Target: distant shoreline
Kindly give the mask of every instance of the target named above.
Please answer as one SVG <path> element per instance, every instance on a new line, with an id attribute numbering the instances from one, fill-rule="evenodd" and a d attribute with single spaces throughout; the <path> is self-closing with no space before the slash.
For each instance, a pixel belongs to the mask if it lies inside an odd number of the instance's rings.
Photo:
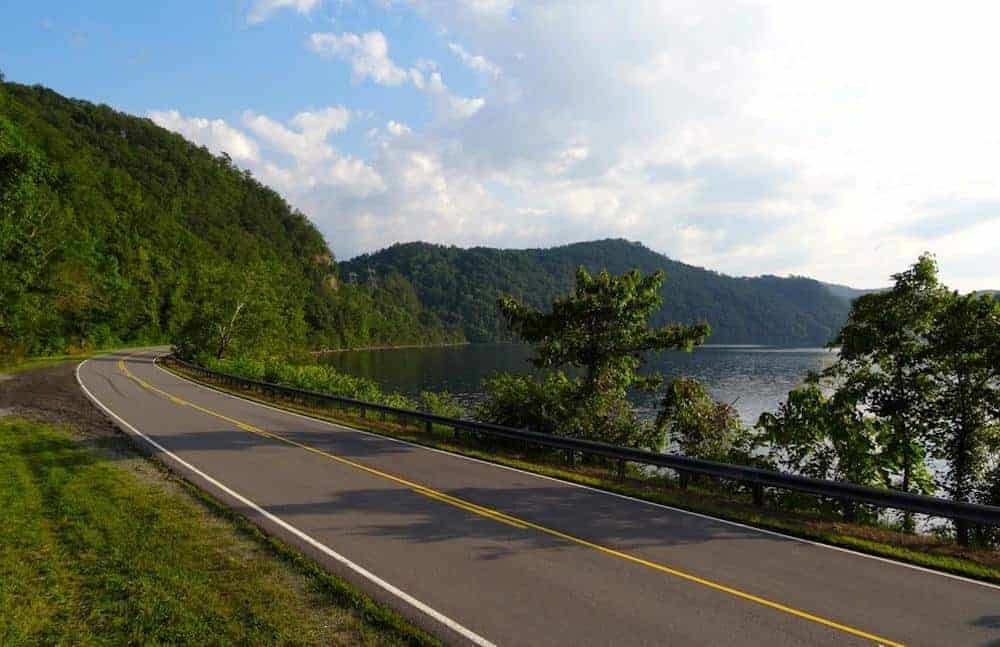
<path id="1" fill-rule="evenodd" d="M 460 342 L 448 342 L 425 344 L 384 345 L 333 349 L 326 349 L 309 351 L 309 355 L 322 355 L 349 352 L 361 351 L 384 350 L 448 347 L 470 345 L 468 341 Z"/>

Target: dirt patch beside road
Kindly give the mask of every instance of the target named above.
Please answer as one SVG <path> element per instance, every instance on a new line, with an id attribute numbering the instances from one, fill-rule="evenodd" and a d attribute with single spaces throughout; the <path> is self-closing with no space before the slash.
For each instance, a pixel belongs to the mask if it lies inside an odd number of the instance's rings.
<path id="1" fill-rule="evenodd" d="M 50 366 L 11 374 L 0 375 L 0 410 L 9 415 L 17 415 L 37 421 L 66 425 L 87 436 L 115 436 L 117 432 L 105 416 L 94 407 L 81 390 L 76 380 L 75 371 L 78 362 L 72 360 Z"/>

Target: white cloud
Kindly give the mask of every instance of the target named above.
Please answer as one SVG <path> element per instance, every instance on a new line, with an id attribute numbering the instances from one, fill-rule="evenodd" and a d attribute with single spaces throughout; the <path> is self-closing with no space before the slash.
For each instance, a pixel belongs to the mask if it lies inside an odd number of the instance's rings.
<path id="1" fill-rule="evenodd" d="M 411 128 L 401 123 L 391 120 L 386 124 L 386 130 L 393 135 L 397 136 L 401 136 L 412 132 Z"/>
<path id="2" fill-rule="evenodd" d="M 145 114 L 157 125 L 180 134 L 189 140 L 204 146 L 216 154 L 227 153 L 236 161 L 251 162 L 258 160 L 258 147 L 254 141 L 241 132 L 229 126 L 222 119 L 188 118 L 183 116 L 176 110 L 163 111 L 151 110 Z"/>
<path id="3" fill-rule="evenodd" d="M 989 31 L 1000 16 L 993 5 L 963 5 L 944 11 L 929 5 L 907 5 L 905 24 L 899 21 L 898 5 L 851 2 L 824 8 L 784 0 L 679 2 L 634 0 L 627 10 L 600 0 L 550 0 L 540 3 L 476 0 L 399 0 L 440 30 L 444 43 L 462 63 L 492 77 L 483 97 L 457 97 L 434 64 L 408 66 L 406 83 L 426 93 L 444 119 L 412 124 L 407 138 L 387 137 L 370 161 L 386 181 L 386 191 L 362 204 L 337 206 L 345 214 L 364 214 L 368 234 L 354 241 L 349 227 L 336 229 L 342 255 L 412 236 L 455 244 L 542 245 L 603 236 L 627 236 L 684 260 L 739 274 L 799 273 L 866 286 L 882 284 L 927 246 L 938 253 L 946 280 L 950 268 L 968 268 L 957 259 L 982 257 L 983 233 L 1000 225 L 979 207 L 1000 201 L 994 170 L 1000 166 L 1000 86 L 988 83 L 1000 46 Z M 959 205 L 967 230 L 931 225 L 925 205 Z M 437 188 L 408 181 L 430 159 Z M 987 287 L 956 269 L 956 287 Z M 457 217 L 455 204 L 469 204 L 470 213 Z M 450 226 L 421 228 L 421 223 L 441 220 Z M 409 195 L 422 211 L 405 209 Z"/>
<path id="4" fill-rule="evenodd" d="M 154 122 L 218 153 L 225 151 L 267 184 L 279 191 L 296 204 L 330 205 L 342 200 L 356 200 L 384 191 L 386 186 L 378 171 L 363 160 L 342 154 L 328 141 L 331 135 L 344 131 L 349 125 L 352 113 L 342 106 L 331 106 L 324 109 L 300 112 L 284 123 L 253 111 L 245 111 L 241 122 L 248 132 L 236 128 L 219 119 L 212 120 L 196 117 L 185 117 L 177 111 L 151 111 L 147 114 Z"/>
<path id="5" fill-rule="evenodd" d="M 254 24 L 262 22 L 269 18 L 273 13 L 281 9 L 288 8 L 292 9 L 301 14 L 307 15 L 319 4 L 320 0 L 256 0 L 253 5 L 247 17 L 249 23 Z"/>
<path id="6" fill-rule="evenodd" d="M 247 111 L 243 116 L 243 124 L 258 136 L 281 152 L 292 156 L 300 163 L 315 163 L 335 157 L 335 151 L 327 141 L 328 135 L 345 130 L 350 119 L 350 111 L 341 106 L 337 106 L 318 111 L 307 111 L 296 114 L 289 122 L 293 129 L 266 116 Z"/>
<path id="7" fill-rule="evenodd" d="M 353 79 L 357 82 L 368 79 L 380 85 L 397 86 L 409 81 L 416 89 L 426 93 L 434 99 L 440 113 L 452 119 L 466 119 L 480 110 L 486 103 L 482 97 L 464 97 L 453 94 L 444 83 L 435 63 L 427 59 L 418 59 L 408 71 L 400 67 L 388 56 L 389 45 L 384 35 L 378 30 L 361 35 L 347 32 L 340 35 L 329 33 L 315 33 L 310 36 L 309 43 L 314 52 L 335 56 L 351 64 Z"/>
<path id="8" fill-rule="evenodd" d="M 448 47 L 452 52 L 456 54 L 465 66 L 475 71 L 494 77 L 498 77 L 502 72 L 501 67 L 482 56 L 471 54 L 460 45 L 456 43 L 449 43 Z"/>
<path id="9" fill-rule="evenodd" d="M 379 31 L 372 31 L 361 35 L 348 32 L 339 35 L 332 33 L 313 33 L 309 41 L 312 49 L 318 53 L 335 56 L 346 61 L 351 65 L 353 77 L 358 82 L 369 78 L 377 84 L 392 86 L 400 85 L 407 80 L 409 74 L 390 59 L 388 52 L 388 43 L 384 35 Z"/>
<path id="10" fill-rule="evenodd" d="M 600 0 L 557 0 L 516 4 L 507 0 L 396 0 L 389 10 L 416 13 L 462 63 L 491 77 L 481 96 L 465 97 L 444 82 L 449 68 L 425 59 L 394 61 L 382 32 L 313 34 L 309 46 L 350 65 L 354 79 L 421 93 L 433 105 L 429 117 L 403 110 L 376 114 L 383 126 L 368 138 L 372 151 L 359 160 L 341 155 L 327 138 L 338 132 L 337 117 L 329 114 L 327 130 L 306 118 L 284 122 L 250 113 L 243 156 L 321 226 L 340 257 L 403 240 L 422 239 L 465 245 L 538 246 L 606 236 L 625 236 L 681 259 L 736 274 L 795 273 L 863 286 L 881 285 L 927 247 L 938 254 L 945 280 L 962 289 L 1000 287 L 993 257 L 1000 222 L 991 216 L 1000 200 L 996 171 L 1000 164 L 1000 85 L 991 82 L 1000 46 L 991 31 L 1000 18 L 1000 8 L 987 4 L 940 7 L 910 3 L 902 21 L 898 4 L 849 2 L 828 6 L 779 0 L 674 2 L 631 0 L 628 9 Z M 173 115 L 174 130 L 192 134 L 215 150 L 241 133 L 223 124 Z"/>

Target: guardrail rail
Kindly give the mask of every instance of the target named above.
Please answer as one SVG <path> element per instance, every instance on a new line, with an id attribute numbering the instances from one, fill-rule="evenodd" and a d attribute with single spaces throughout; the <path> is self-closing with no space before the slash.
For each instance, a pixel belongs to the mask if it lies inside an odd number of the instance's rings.
<path id="1" fill-rule="evenodd" d="M 806 493 L 839 501 L 844 505 L 845 517 L 851 518 L 854 504 L 864 504 L 985 525 L 1000 525 L 1000 507 L 947 500 L 942 498 L 858 485 L 850 482 L 823 480 L 752 467 L 617 446 L 593 441 L 558 436 L 482 422 L 445 417 L 425 412 L 404 409 L 254 380 L 205 368 L 170 355 L 159 358 L 164 362 L 219 381 L 225 385 L 244 388 L 276 398 L 280 396 L 305 405 L 332 405 L 338 409 L 351 411 L 364 418 L 370 411 L 393 417 L 397 422 L 422 422 L 429 430 L 433 424 L 487 436 L 513 440 L 555 449 L 566 450 L 571 458 L 577 452 L 601 456 L 617 461 L 619 474 L 623 474 L 626 462 L 673 469 L 685 484 L 688 475 L 703 475 L 747 484 L 752 489 L 754 504 L 763 505 L 765 487 Z"/>

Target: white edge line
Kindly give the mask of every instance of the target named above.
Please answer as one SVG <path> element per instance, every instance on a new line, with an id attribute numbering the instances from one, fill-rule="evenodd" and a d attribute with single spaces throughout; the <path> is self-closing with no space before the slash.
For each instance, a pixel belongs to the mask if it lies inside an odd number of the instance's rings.
<path id="1" fill-rule="evenodd" d="M 353 562 L 289 523 L 262 508 L 254 502 L 198 469 L 141 432 L 112 411 L 91 393 L 81 380 L 80 369 L 90 360 L 85 360 L 77 366 L 75 373 L 77 382 L 88 398 L 106 414 L 133 433 L 182 466 L 248 507 L 323 553 L 334 559 L 389 593 L 395 596 L 481 647 L 497 647 L 493 643 L 374 574 L 363 567 Z"/>
<path id="2" fill-rule="evenodd" d="M 338 429 L 350 431 L 391 441 L 409 446 L 538 478 L 658 508 L 672 511 L 797 542 L 873 560 L 897 566 L 993 589 L 1000 590 L 1000 585 L 982 581 L 946 572 L 808 539 L 713 516 L 638 498 L 534 472 L 412 442 L 330 421 L 274 406 L 227 392 L 189 379 L 166 370 L 154 361 L 154 365 L 161 371 L 171 376 L 201 388 L 215 392 L 227 397 L 289 415 L 320 423 Z"/>

